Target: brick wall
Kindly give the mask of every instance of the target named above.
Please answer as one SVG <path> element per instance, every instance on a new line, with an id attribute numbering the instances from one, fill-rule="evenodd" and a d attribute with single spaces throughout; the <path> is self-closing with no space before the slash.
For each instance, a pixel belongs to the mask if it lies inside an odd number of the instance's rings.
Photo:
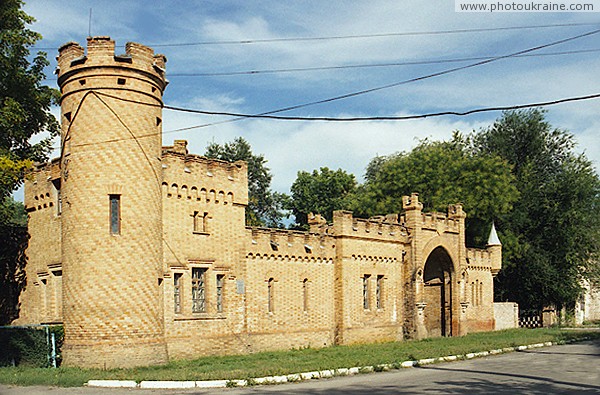
<path id="1" fill-rule="evenodd" d="M 59 81 L 62 91 L 62 157 L 37 168 L 26 183 L 26 199 L 31 237 L 27 270 L 28 286 L 22 296 L 22 314 L 17 323 L 65 322 L 64 364 L 88 367 L 122 367 L 163 363 L 170 359 L 282 349 L 323 346 L 460 334 L 494 328 L 493 277 L 500 269 L 501 246 L 490 246 L 484 250 L 466 249 L 464 242 L 464 213 L 460 205 L 451 205 L 446 213 L 423 213 L 417 193 L 403 199 L 403 213 L 358 220 L 346 211 L 335 212 L 332 225 L 315 215 L 309 232 L 245 227 L 245 210 L 248 203 L 247 165 L 242 162 L 230 163 L 189 154 L 186 141 L 176 140 L 172 146 L 161 147 L 161 111 L 165 58 L 140 44 L 127 44 L 125 55 L 114 55 L 114 42 L 106 37 L 89 38 L 87 50 L 72 42 L 60 48 Z M 62 200 L 62 213 L 57 213 L 59 189 Z M 117 217 L 111 208 L 113 203 L 121 206 Z"/>

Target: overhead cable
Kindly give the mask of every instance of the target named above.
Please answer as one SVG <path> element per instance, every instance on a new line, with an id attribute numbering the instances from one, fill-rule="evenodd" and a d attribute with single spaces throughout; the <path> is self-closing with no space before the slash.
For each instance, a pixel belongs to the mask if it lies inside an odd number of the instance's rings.
<path id="1" fill-rule="evenodd" d="M 491 107 L 481 108 L 464 111 L 447 111 L 427 113 L 416 115 L 394 116 L 343 117 L 312 117 L 290 116 L 282 116 L 263 114 L 249 114 L 225 112 L 216 112 L 190 109 L 168 106 L 164 106 L 165 109 L 182 112 L 195 113 L 206 115 L 228 116 L 242 118 L 251 118 L 296 121 L 317 121 L 340 122 L 373 121 L 393 121 L 417 119 L 450 115 L 459 116 L 464 116 L 478 113 L 496 111 L 504 111 L 553 105 L 564 103 L 595 99 L 600 98 L 600 93 L 588 95 L 572 97 L 540 102 L 516 105 Z"/>
<path id="2" fill-rule="evenodd" d="M 374 38 L 404 36 L 412 36 L 435 35 L 472 33 L 484 32 L 517 30 L 536 29 L 560 27 L 568 27 L 598 25 L 598 23 L 565 23 L 561 24 L 531 25 L 485 28 L 455 29 L 432 31 L 395 32 L 353 35 L 325 36 L 309 37 L 285 37 L 261 39 L 227 40 L 219 40 L 181 43 L 163 43 L 149 44 L 148 46 L 155 48 L 193 46 L 218 45 L 241 45 L 267 43 L 305 41 L 318 41 Z M 42 50 L 56 50 L 59 48 L 53 47 L 35 47 L 34 45 L 33 49 Z"/>
<path id="3" fill-rule="evenodd" d="M 426 65 L 452 63 L 459 63 L 469 61 L 475 61 L 492 59 L 495 56 L 488 56 L 444 59 L 421 60 L 397 62 L 345 65 L 321 66 L 314 67 L 294 68 L 272 69 L 236 71 L 210 72 L 178 73 L 168 73 L 169 78 L 176 77 L 202 77 L 225 76 L 267 74 L 305 72 L 329 70 L 355 69 L 362 68 L 390 67 L 420 65 Z M 600 49 L 585 49 L 583 50 L 576 50 L 544 53 L 540 54 L 528 54 L 513 56 L 516 58 L 554 56 L 587 53 L 599 52 Z"/>

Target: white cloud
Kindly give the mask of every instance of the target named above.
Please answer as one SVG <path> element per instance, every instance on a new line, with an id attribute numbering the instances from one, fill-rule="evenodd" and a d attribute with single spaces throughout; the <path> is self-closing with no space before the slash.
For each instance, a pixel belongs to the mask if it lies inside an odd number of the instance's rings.
<path id="1" fill-rule="evenodd" d="M 29 0 L 25 9 L 39 20 L 35 26 L 45 37 L 40 46 L 58 46 L 69 40 L 83 42 L 88 30 L 88 13 L 91 6 L 94 14 L 93 34 L 110 35 L 121 45 L 128 41 L 156 44 L 284 38 L 360 35 L 400 32 L 417 32 L 581 22 L 594 22 L 593 14 L 477 14 L 455 13 L 452 2 L 399 2 L 395 0 L 351 1 L 278 1 L 242 2 L 229 0 L 153 2 L 125 0 L 119 2 L 95 1 Z M 300 170 L 310 170 L 324 166 L 346 169 L 360 177 L 371 157 L 411 149 L 421 137 L 449 138 L 455 128 L 467 132 L 490 124 L 499 114 L 495 113 L 459 118 L 447 117 L 395 122 L 333 123 L 250 120 L 230 122 L 229 118 L 164 111 L 164 131 L 204 124 L 202 128 L 166 134 L 163 139 L 167 145 L 175 138 L 189 139 L 191 152 L 202 153 L 210 140 L 223 144 L 241 135 L 250 142 L 255 152 L 265 154 L 274 175 L 274 188 L 285 192 Z M 593 26 L 578 26 L 470 33 L 415 35 L 312 41 L 288 41 L 239 45 L 204 45 L 154 48 L 168 57 L 167 74 L 260 69 L 311 67 L 465 57 L 505 54 L 591 30 Z M 595 72 L 600 66 L 595 54 L 504 60 L 488 65 L 297 111 L 294 115 L 389 115 L 400 112 L 412 114 L 443 110 L 459 110 L 487 106 L 516 104 L 600 92 Z M 206 110 L 257 113 L 405 80 L 459 66 L 448 64 L 224 77 L 172 78 L 165 96 L 166 104 Z M 598 165 L 600 158 L 598 100 L 549 107 L 548 119 L 554 126 L 570 130 L 580 141 L 580 147 Z M 598 40 L 596 36 L 547 50 L 554 51 L 597 47 Z"/>

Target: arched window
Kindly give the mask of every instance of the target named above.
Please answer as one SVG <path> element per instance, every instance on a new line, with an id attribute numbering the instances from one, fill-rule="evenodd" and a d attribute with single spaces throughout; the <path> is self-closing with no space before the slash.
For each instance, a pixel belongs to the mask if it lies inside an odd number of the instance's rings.
<path id="1" fill-rule="evenodd" d="M 268 296 L 267 294 L 268 302 L 268 312 L 273 314 L 274 310 L 274 278 L 270 278 L 268 281 Z"/>
<path id="2" fill-rule="evenodd" d="M 308 279 L 306 278 L 305 277 L 302 283 L 303 297 L 303 311 L 307 312 L 308 311 L 309 303 L 308 298 L 309 300 L 309 296 L 308 291 L 309 293 L 308 286 Z"/>

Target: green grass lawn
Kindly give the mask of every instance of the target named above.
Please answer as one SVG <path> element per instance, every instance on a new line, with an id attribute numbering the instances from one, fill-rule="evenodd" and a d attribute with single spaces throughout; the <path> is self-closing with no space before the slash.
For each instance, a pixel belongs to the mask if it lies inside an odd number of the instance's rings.
<path id="1" fill-rule="evenodd" d="M 320 349 L 307 349 L 258 353 L 249 355 L 205 357 L 189 361 L 174 361 L 167 365 L 132 369 L 115 369 L 111 370 L 85 369 L 61 367 L 57 369 L 16 367 L 0 368 L 0 383 L 23 386 L 34 385 L 69 386 L 80 386 L 92 379 L 136 380 L 191 380 L 242 379 L 294 373 L 318 370 L 390 364 L 411 360 L 461 354 L 550 341 L 556 342 L 580 339 L 586 337 L 600 338 L 600 332 L 589 332 L 584 330 L 572 331 L 556 328 L 547 329 L 515 329 L 502 331 L 471 334 L 461 337 L 428 339 L 424 340 L 329 347 Z"/>

